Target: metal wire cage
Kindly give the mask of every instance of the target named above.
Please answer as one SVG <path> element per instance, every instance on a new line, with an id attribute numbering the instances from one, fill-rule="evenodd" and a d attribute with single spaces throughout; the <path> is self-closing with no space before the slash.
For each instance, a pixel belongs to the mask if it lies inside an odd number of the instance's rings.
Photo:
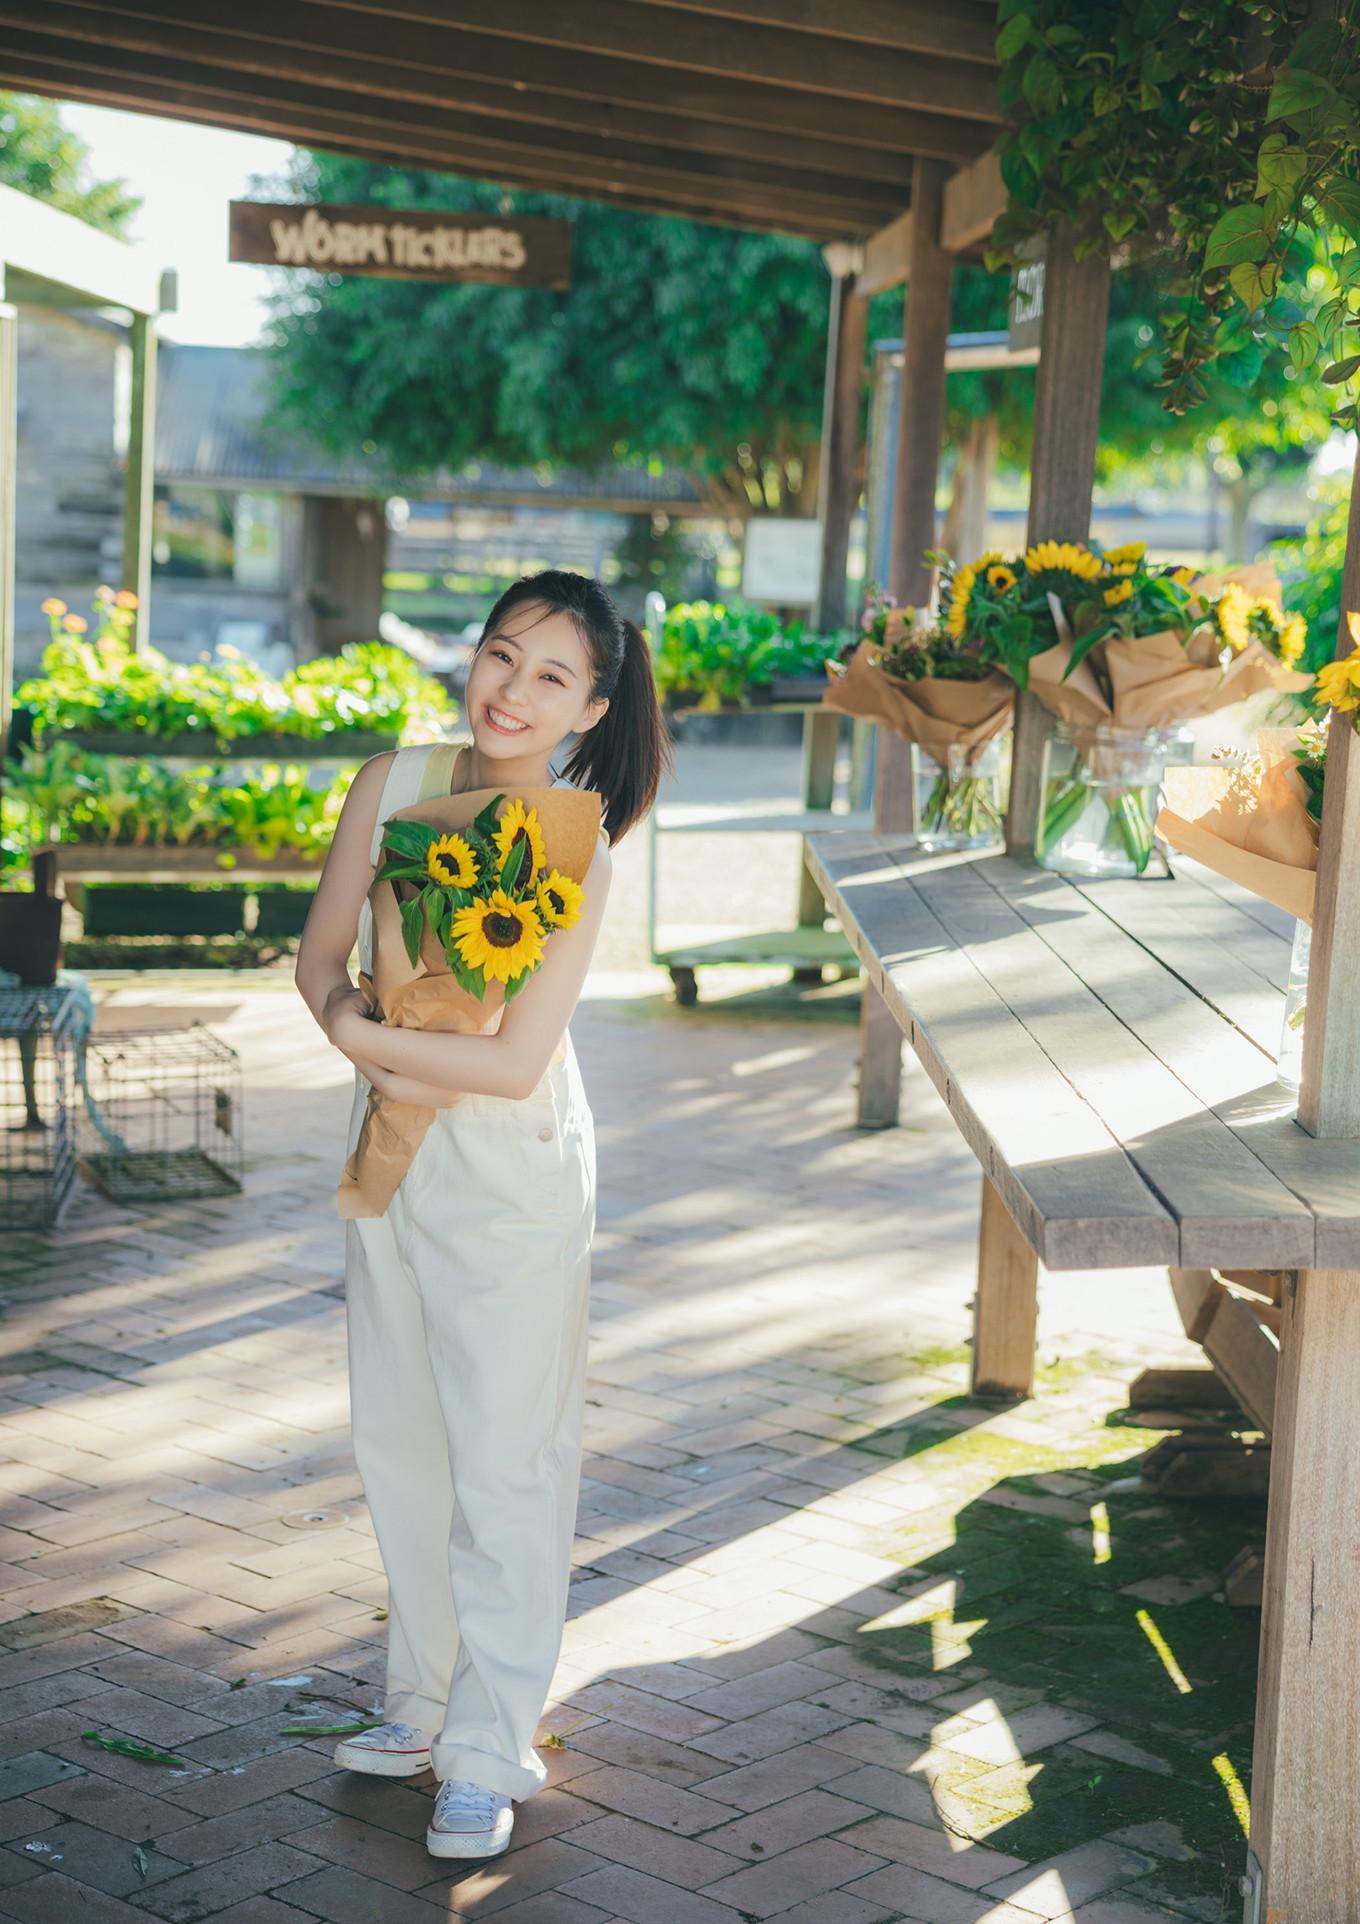
<path id="1" fill-rule="evenodd" d="M 58 1224 L 74 1190 L 76 1169 L 75 1087 L 83 1026 L 77 997 L 69 987 L 60 985 L 0 987 L 0 1227 L 41 1228 Z"/>
<path id="2" fill-rule="evenodd" d="M 91 1035 L 86 1048 L 85 1103 L 79 1132 L 80 1166 L 107 1196 L 118 1202 L 175 1199 L 240 1192 L 242 1188 L 242 1071 L 238 1054 L 200 1022 L 173 1029 L 138 1029 Z"/>

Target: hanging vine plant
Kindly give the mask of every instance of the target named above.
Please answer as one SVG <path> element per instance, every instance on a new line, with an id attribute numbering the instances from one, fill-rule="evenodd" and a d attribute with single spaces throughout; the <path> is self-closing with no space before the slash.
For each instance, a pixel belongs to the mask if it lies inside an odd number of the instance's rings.
<path id="1" fill-rule="evenodd" d="M 1168 410 L 1180 414 L 1205 397 L 1202 369 L 1261 335 L 1286 346 L 1297 371 L 1326 360 L 1321 379 L 1343 390 L 1360 372 L 1360 7 L 1352 0 L 1332 9 L 1316 0 L 1152 0 L 1113 6 L 1102 0 L 1000 0 L 997 46 L 1002 104 L 1010 125 L 999 149 L 1010 204 L 994 230 L 987 265 L 1012 266 L 1024 245 L 1063 218 L 1076 223 L 1078 257 L 1097 252 L 1157 262 L 1161 298 L 1162 374 Z M 1358 424 L 1353 391 L 1338 398 L 1337 423 Z M 1323 254 L 1326 286 L 1313 291 L 1308 270 Z"/>

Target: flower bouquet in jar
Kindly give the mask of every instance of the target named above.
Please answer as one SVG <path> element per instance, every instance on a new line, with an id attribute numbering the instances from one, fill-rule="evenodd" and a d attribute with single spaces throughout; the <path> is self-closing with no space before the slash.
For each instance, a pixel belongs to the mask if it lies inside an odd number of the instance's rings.
<path id="1" fill-rule="evenodd" d="M 992 556 L 960 569 L 943 556 L 940 596 L 946 622 L 977 641 L 985 658 L 1043 703 L 1059 724 L 1046 747 L 1036 855 L 1047 867 L 1084 874 L 1143 874 L 1155 850 L 1153 819 L 1163 769 L 1188 751 L 1182 724 L 1264 690 L 1303 692 L 1310 679 L 1295 670 L 1307 639 L 1303 618 L 1283 611 L 1279 583 L 1268 563 L 1217 576 L 1198 576 L 1188 568 L 1149 565 L 1142 543 L 1101 551 L 1082 544 L 1042 541 L 1011 562 Z"/>
<path id="2" fill-rule="evenodd" d="M 912 745 L 917 787 L 916 833 L 926 849 L 983 847 L 1000 843 L 1003 813 L 1001 739 L 1013 717 L 1013 690 L 1006 677 L 984 659 L 976 641 L 870 587 L 864 608 L 861 638 L 847 663 L 827 662 L 829 684 L 822 696 L 824 706 L 887 726 Z"/>
<path id="3" fill-rule="evenodd" d="M 426 798 L 397 811 L 382 825 L 382 859 L 366 901 L 372 920 L 372 970 L 360 972 L 359 985 L 372 1019 L 407 1028 L 467 1034 L 490 1033 L 539 967 L 553 931 L 572 926 L 581 913 L 584 880 L 600 834 L 601 804 L 598 792 L 546 786 L 510 798 L 486 789 Z M 433 1109 L 399 1102 L 370 1087 L 355 1146 L 346 1161 L 337 1196 L 337 1213 L 346 1218 L 382 1215 L 437 1112 Z"/>

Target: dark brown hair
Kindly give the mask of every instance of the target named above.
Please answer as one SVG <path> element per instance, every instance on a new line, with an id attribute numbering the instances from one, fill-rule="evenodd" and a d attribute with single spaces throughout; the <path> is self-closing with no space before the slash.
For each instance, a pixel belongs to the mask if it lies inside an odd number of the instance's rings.
<path id="1" fill-rule="evenodd" d="M 613 847 L 651 808 L 663 773 L 672 767 L 670 743 L 655 689 L 650 650 L 639 626 L 624 618 L 605 588 L 594 578 L 554 568 L 518 579 L 498 599 L 485 622 L 479 648 L 514 608 L 533 602 L 571 617 L 587 646 L 592 664 L 591 699 L 608 698 L 610 705 L 600 721 L 580 735 L 563 771 L 579 787 L 598 791 L 602 801 L 602 821 Z"/>

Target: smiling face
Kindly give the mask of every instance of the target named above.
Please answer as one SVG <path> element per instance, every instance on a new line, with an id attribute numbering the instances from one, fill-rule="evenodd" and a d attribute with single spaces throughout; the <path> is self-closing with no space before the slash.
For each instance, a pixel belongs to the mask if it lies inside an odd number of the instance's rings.
<path id="1" fill-rule="evenodd" d="M 466 714 L 478 755 L 489 761 L 543 763 L 543 767 L 566 735 L 583 732 L 600 719 L 610 704 L 607 699 L 591 700 L 592 664 L 589 648 L 569 614 L 548 609 L 542 602 L 527 602 L 512 608 L 482 642 L 469 670 L 465 695 Z"/>

